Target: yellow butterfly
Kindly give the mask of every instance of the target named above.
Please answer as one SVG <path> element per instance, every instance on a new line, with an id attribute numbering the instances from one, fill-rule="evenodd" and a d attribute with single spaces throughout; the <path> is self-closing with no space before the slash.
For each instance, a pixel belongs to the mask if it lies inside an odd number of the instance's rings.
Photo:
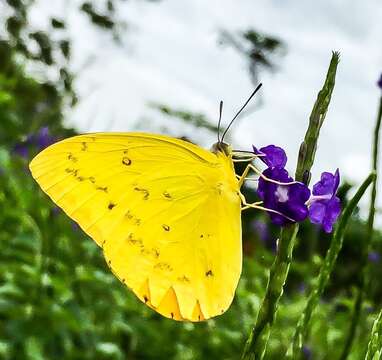
<path id="1" fill-rule="evenodd" d="M 191 143 L 167 136 L 133 132 L 129 133 L 98 133 L 75 136 L 51 145 L 36 156 L 30 163 L 31 173 L 43 190 L 59 206 L 101 247 L 109 267 L 116 276 L 135 293 L 138 298 L 160 314 L 176 320 L 202 321 L 225 312 L 232 302 L 241 272 L 242 265 L 241 220 L 242 205 L 249 208 L 239 190 L 250 168 L 240 177 L 235 174 L 231 147 L 219 140 L 210 152 Z"/>

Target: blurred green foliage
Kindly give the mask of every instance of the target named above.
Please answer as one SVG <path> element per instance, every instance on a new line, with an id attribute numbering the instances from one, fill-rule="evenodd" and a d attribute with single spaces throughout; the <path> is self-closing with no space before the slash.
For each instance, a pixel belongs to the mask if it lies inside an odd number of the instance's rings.
<path id="1" fill-rule="evenodd" d="M 51 18 L 51 33 L 47 34 L 28 28 L 27 13 L 33 1 L 7 0 L 11 10 L 9 17 L 3 19 L 7 25 L 7 33 L 1 35 L 0 48 L 0 359 L 181 359 L 237 359 L 240 355 L 247 333 L 252 325 L 265 290 L 269 268 L 273 260 L 278 229 L 269 224 L 263 213 L 243 212 L 243 245 L 245 255 L 243 273 L 232 307 L 222 316 L 199 324 L 181 323 L 163 318 L 145 306 L 122 284 L 111 274 L 103 259 L 100 249 L 64 214 L 41 192 L 29 173 L 28 161 L 37 150 L 35 144 L 28 144 L 29 155 L 26 159 L 15 152 L 15 145 L 24 143 L 27 136 L 47 126 L 54 137 L 61 138 L 74 134 L 75 130 L 65 128 L 62 123 L 66 106 L 75 104 L 76 97 L 71 84 L 72 75 L 67 66 L 70 59 L 70 39 L 62 35 L 52 43 L 52 32 L 65 32 L 66 24 L 62 19 Z M 350 224 L 334 273 L 315 313 L 309 341 L 304 349 L 306 359 L 334 359 L 339 356 L 346 332 L 353 303 L 353 291 L 359 280 L 360 265 L 359 256 L 367 231 L 365 223 L 357 214 Z M 266 359 L 279 359 L 289 346 L 298 318 L 306 303 L 306 293 L 312 285 L 331 238 L 306 222 L 301 227 L 287 284 L 268 348 Z M 373 322 L 381 305 L 382 287 L 379 281 L 382 275 L 379 256 L 382 252 L 382 233 L 374 232 L 373 253 L 370 257 L 370 270 L 372 278 L 359 321 L 359 329 L 350 359 L 361 359 L 365 355 Z M 80 10 L 96 25 L 110 30 L 114 11 L 113 2 L 107 1 L 104 8 L 95 7 L 93 2 L 81 3 Z M 37 78 L 25 72 L 25 65 L 31 62 L 58 69 L 59 76 L 54 80 Z M 161 111 L 180 117 L 196 126 L 207 127 L 203 115 L 170 110 L 166 108 Z M 344 204 L 352 185 L 344 184 L 341 189 L 341 196 Z M 248 186 L 245 190 L 248 200 L 256 198 L 253 189 Z M 29 48 L 30 40 L 39 44 L 35 53 Z"/>
<path id="2" fill-rule="evenodd" d="M 276 63 L 276 59 L 286 54 L 286 46 L 281 39 L 271 35 L 263 33 L 254 29 L 248 29 L 239 33 L 232 33 L 225 30 L 221 32 L 220 44 L 230 46 L 237 50 L 241 54 L 245 57 L 248 63 L 248 68 L 251 79 L 254 85 L 257 86 L 259 79 L 259 74 L 263 71 L 275 71 L 277 68 Z"/>

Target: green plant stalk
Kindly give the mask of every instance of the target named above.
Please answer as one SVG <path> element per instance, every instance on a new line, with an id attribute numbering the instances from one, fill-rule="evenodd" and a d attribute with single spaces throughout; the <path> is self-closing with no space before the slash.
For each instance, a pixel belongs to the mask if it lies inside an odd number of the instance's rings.
<path id="1" fill-rule="evenodd" d="M 336 261 L 338 255 L 342 247 L 344 235 L 348 221 L 358 203 L 371 183 L 375 180 L 375 172 L 372 172 L 361 185 L 354 196 L 343 211 L 333 235 L 332 240 L 324 261 L 320 269 L 318 280 L 315 284 L 310 293 L 305 308 L 300 317 L 294 334 L 293 339 L 286 356 L 287 359 L 298 359 L 301 354 L 303 344 L 309 330 L 309 328 L 311 317 L 328 282 Z"/>
<path id="2" fill-rule="evenodd" d="M 376 172 L 376 177 L 373 183 L 371 193 L 367 226 L 367 234 L 365 243 L 362 249 L 361 260 L 360 266 L 361 270 L 360 278 L 356 295 L 351 322 L 348 334 L 346 338 L 345 344 L 340 360 L 346 360 L 349 354 L 355 337 L 357 326 L 358 325 L 362 307 L 363 300 L 365 295 L 365 290 L 367 287 L 369 270 L 368 261 L 368 254 L 370 250 L 372 241 L 375 215 L 375 207 L 377 192 L 378 163 L 379 143 L 379 138 L 382 116 L 382 95 L 379 101 L 378 113 L 374 132 L 372 157 L 372 170 Z"/>
<path id="3" fill-rule="evenodd" d="M 381 310 L 378 316 L 375 320 L 372 329 L 366 355 L 364 360 L 369 360 L 380 359 L 382 355 L 382 335 L 381 337 L 382 331 L 382 310 Z"/>
<path id="4" fill-rule="evenodd" d="M 298 224 L 294 224 L 281 230 L 278 244 L 278 248 L 276 256 L 271 268 L 265 295 L 259 310 L 255 325 L 252 329 L 246 342 L 242 356 L 242 360 L 259 360 L 264 357 L 271 330 L 278 308 L 278 304 L 283 292 L 283 288 L 288 274 L 298 230 Z M 313 163 L 317 147 L 317 143 L 321 127 L 325 118 L 335 83 L 335 79 L 337 68 L 339 61 L 339 52 L 333 52 L 331 60 L 323 87 L 319 93 L 310 116 L 308 128 L 300 148 L 295 176 L 296 180 L 301 181 L 308 185 L 310 179 L 310 173 Z"/>

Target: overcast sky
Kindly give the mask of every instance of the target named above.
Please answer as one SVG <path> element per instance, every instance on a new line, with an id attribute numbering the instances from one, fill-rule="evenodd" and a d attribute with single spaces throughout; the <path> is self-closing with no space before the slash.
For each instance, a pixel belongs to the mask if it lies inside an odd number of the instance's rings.
<path id="1" fill-rule="evenodd" d="M 155 3 L 137 0 L 126 2 L 119 10 L 119 17 L 127 22 L 128 26 L 122 38 L 124 46 L 118 47 L 112 42 L 109 36 L 91 28 L 85 19 L 68 10 L 62 12 L 59 0 L 51 0 L 48 10 L 46 1 L 40 0 L 41 7 L 34 14 L 35 21 L 41 23 L 53 9 L 67 16 L 74 41 L 74 68 L 82 71 L 76 85 L 82 99 L 79 104 L 68 116 L 68 122 L 83 131 L 129 131 L 139 126 L 140 130 L 162 132 L 182 136 L 188 128 L 182 129 L 179 122 L 164 122 L 161 115 L 146 105 L 152 102 L 164 103 L 175 108 L 201 112 L 213 120 L 217 120 L 219 99 L 225 101 L 224 118 L 226 123 L 254 88 L 249 79 L 246 60 L 231 48 L 218 46 L 220 30 L 241 31 L 252 28 L 280 37 L 287 44 L 287 54 L 279 62 L 279 72 L 272 74 L 263 73 L 260 77 L 263 85 L 260 109 L 238 122 L 230 136 L 236 148 L 248 149 L 252 143 L 260 146 L 272 143 L 284 147 L 289 157 L 288 169 L 294 170 L 297 151 L 307 125 L 307 120 L 318 91 L 323 82 L 333 49 L 340 51 L 341 55 L 336 87 L 321 135 L 312 180 L 317 180 L 321 171 L 334 171 L 338 166 L 344 177 L 358 184 L 367 175 L 370 165 L 371 138 L 380 94 L 375 82 L 382 71 L 382 5 L 380 0 L 351 1 L 343 0 L 302 1 L 292 0 L 191 0 L 187 1 L 165 0 Z M 207 147 L 217 139 L 215 135 L 203 132 L 189 133 L 194 140 Z M 380 190 L 379 205 L 382 200 Z"/>

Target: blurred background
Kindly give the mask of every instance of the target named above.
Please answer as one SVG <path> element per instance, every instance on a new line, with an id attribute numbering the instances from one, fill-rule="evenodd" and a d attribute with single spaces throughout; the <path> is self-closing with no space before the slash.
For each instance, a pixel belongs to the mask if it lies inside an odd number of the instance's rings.
<path id="1" fill-rule="evenodd" d="M 78 133 L 100 131 L 140 131 L 162 133 L 188 139 L 208 148 L 217 139 L 218 101 L 224 100 L 223 120 L 226 124 L 260 81 L 264 85 L 259 95 L 247 108 L 228 135 L 235 148 L 249 150 L 251 145 L 276 144 L 286 149 L 289 158 L 287 167 L 293 173 L 299 146 L 306 130 L 310 112 L 325 76 L 332 50 L 341 51 L 336 87 L 319 143 L 312 181 L 317 181 L 321 172 L 340 168 L 342 179 L 340 194 L 344 204 L 370 170 L 372 134 L 381 90 L 376 84 L 382 70 L 382 6 L 379 0 L 350 3 L 340 0 L 322 2 L 226 0 L 180 2 L 175 0 L 88 0 L 0 0 L 0 359 L 238 359 L 249 330 L 254 321 L 266 286 L 268 271 L 274 257 L 278 230 L 270 224 L 265 214 L 250 211 L 243 214 L 244 270 L 233 305 L 224 315 L 200 324 L 178 323 L 161 317 L 146 307 L 110 273 L 97 246 L 40 191 L 27 169 L 29 161 L 41 149 L 58 140 Z M 314 316 L 310 339 L 304 348 L 305 359 L 337 359 L 343 349 L 355 293 L 360 281 L 360 250 L 365 239 L 368 202 L 366 197 L 352 219 L 331 281 Z M 309 223 L 304 223 L 300 231 L 292 265 L 266 355 L 266 359 L 279 359 L 284 355 L 331 238 Z M 376 225 L 368 260 L 371 277 L 350 359 L 362 359 L 373 320 L 381 305 L 382 197 L 378 194 Z M 246 188 L 247 197 L 255 197 L 253 188 Z"/>

